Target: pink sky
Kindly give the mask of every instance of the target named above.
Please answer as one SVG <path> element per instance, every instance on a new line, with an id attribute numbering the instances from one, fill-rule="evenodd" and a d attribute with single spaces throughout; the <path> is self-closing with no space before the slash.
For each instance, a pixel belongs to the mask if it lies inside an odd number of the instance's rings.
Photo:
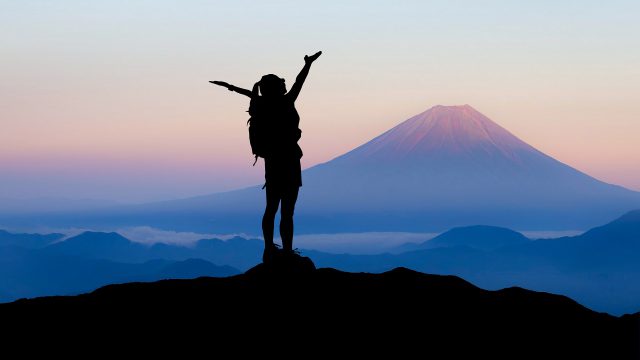
<path id="1" fill-rule="evenodd" d="M 1 73 L 0 92 L 0 168 L 0 198 L 51 196 L 143 201 L 198 195 L 261 183 L 262 168 L 252 168 L 246 126 L 248 99 L 206 83 L 217 78 L 248 88 L 265 73 L 281 74 L 290 86 L 303 63 L 303 54 L 323 50 L 325 54 L 315 63 L 298 103 L 303 133 L 304 167 L 323 162 L 357 146 L 402 121 L 434 105 L 469 104 L 538 149 L 601 180 L 640 191 L 640 70 L 640 29 L 634 15 L 639 7 L 629 2 L 608 2 L 606 10 L 590 2 L 557 6 L 552 2 L 524 5 L 489 2 L 481 6 L 471 1 L 453 5 L 448 1 L 418 2 L 395 6 L 374 2 L 330 2 L 303 6 L 285 2 L 250 7 L 243 0 L 226 5 L 170 1 L 96 4 L 67 0 L 53 3 L 30 1 L 12 3 L 0 16 Z"/>

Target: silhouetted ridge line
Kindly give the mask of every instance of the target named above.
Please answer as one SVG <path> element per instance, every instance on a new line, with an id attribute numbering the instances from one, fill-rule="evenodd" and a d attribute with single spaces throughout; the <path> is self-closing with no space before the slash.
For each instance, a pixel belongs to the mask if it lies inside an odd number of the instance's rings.
<path id="1" fill-rule="evenodd" d="M 216 351 L 235 349 L 238 344 L 274 343 L 282 333 L 286 335 L 288 345 L 281 351 L 290 352 L 289 346 L 309 352 L 322 344 L 318 351 L 355 351 L 368 355 L 384 350 L 401 355 L 424 353 L 451 356 L 490 355 L 494 358 L 512 358 L 515 350 L 528 356 L 594 356 L 604 358 L 632 358 L 637 355 L 638 315 L 618 318 L 589 310 L 566 297 L 516 288 L 493 291 L 482 290 L 455 276 L 430 275 L 400 268 L 380 274 L 349 273 L 327 268 L 309 271 L 272 272 L 261 265 L 244 274 L 226 278 L 202 278 L 191 280 L 172 280 L 107 286 L 88 294 L 72 297 L 54 297 L 23 300 L 0 306 L 0 315 L 11 323 L 11 319 L 37 318 L 30 326 L 64 325 L 84 331 L 103 331 L 110 323 L 135 323 L 137 332 L 147 335 L 170 329 L 179 329 L 186 338 L 203 330 L 196 324 L 216 324 L 206 330 L 208 338 L 214 339 Z M 161 322 L 161 329 L 155 328 Z"/>

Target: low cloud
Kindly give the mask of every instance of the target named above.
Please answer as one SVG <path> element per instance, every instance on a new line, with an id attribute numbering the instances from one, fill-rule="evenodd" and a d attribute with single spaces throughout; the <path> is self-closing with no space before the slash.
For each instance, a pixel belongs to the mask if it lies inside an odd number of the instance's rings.
<path id="1" fill-rule="evenodd" d="M 224 240 L 227 240 L 233 237 L 238 236 L 245 238 L 252 238 L 246 234 L 218 234 L 208 233 L 180 232 L 163 230 L 147 226 L 139 226 L 137 227 L 133 227 L 121 228 L 115 231 L 123 236 L 133 241 L 146 244 L 162 243 L 175 245 L 190 246 L 194 245 L 198 240 L 216 238 Z"/>
<path id="2" fill-rule="evenodd" d="M 348 233 L 326 234 L 315 234 L 299 235 L 294 238 L 294 246 L 300 248 L 317 250 L 335 253 L 370 254 L 385 252 L 405 243 L 420 243 L 431 239 L 437 235 L 436 233 L 417 233 L 395 232 L 367 232 L 365 233 Z"/>
<path id="3" fill-rule="evenodd" d="M 557 238 L 565 236 L 574 236 L 579 235 L 585 232 L 584 230 L 559 230 L 557 231 L 521 231 L 522 234 L 529 238 L 534 240 L 539 239 L 544 239 Z"/>
<path id="4" fill-rule="evenodd" d="M 384 252 L 408 242 L 422 242 L 432 238 L 437 234 L 429 233 L 376 232 L 366 233 L 309 234 L 296 235 L 294 239 L 294 247 L 337 253 L 346 252 L 356 254 L 370 254 Z M 186 246 L 193 246 L 198 240 L 212 238 L 227 240 L 233 237 L 238 236 L 245 238 L 256 238 L 246 234 L 221 234 L 167 231 L 147 226 L 121 228 L 114 231 L 133 241 L 146 244 L 162 243 Z M 280 242 L 280 238 L 276 238 L 276 242 Z"/>
<path id="5" fill-rule="evenodd" d="M 179 232 L 160 229 L 148 226 L 135 226 L 137 227 L 111 228 L 44 228 L 32 229 L 31 232 L 44 234 L 51 233 L 60 233 L 65 234 L 65 237 L 58 241 L 63 241 L 87 231 L 106 232 L 115 232 L 134 242 L 150 245 L 157 243 L 161 243 L 185 246 L 193 246 L 198 240 L 216 238 L 226 240 L 238 236 L 249 239 L 255 237 L 243 233 L 233 234 L 217 234 L 209 233 Z"/>
<path id="6" fill-rule="evenodd" d="M 383 232 L 364 232 L 362 233 L 308 234 L 296 235 L 294 239 L 294 247 L 303 249 L 323 251 L 332 253 L 373 254 L 392 251 L 400 245 L 407 243 L 419 243 L 429 240 L 438 235 L 437 233 Z M 157 243 L 185 246 L 193 246 L 198 240 L 215 238 L 225 240 L 238 236 L 246 239 L 255 238 L 261 238 L 261 236 L 249 235 L 244 233 L 226 234 L 183 232 L 164 230 L 148 226 L 138 226 L 113 229 L 67 228 L 53 228 L 23 229 L 6 228 L 12 232 L 61 233 L 67 235 L 61 241 L 88 231 L 116 232 L 132 241 L 149 245 Z M 566 231 L 520 231 L 526 236 L 531 239 L 555 238 L 565 236 L 574 236 L 585 232 L 580 230 L 568 230 Z M 276 242 L 281 243 L 276 231 Z"/>
<path id="7" fill-rule="evenodd" d="M 437 235 L 436 233 L 381 232 L 366 232 L 362 233 L 309 234 L 295 235 L 294 246 L 298 248 L 335 253 L 372 254 L 389 251 L 404 243 L 417 243 L 426 241 Z M 40 233 L 62 233 L 66 235 L 61 241 L 88 231 L 116 232 L 132 241 L 149 245 L 161 243 L 191 247 L 199 240 L 215 238 L 227 240 L 236 236 L 248 239 L 261 237 L 243 233 L 223 234 L 187 232 L 180 232 L 160 229 L 148 226 L 135 226 L 137 227 L 109 228 L 102 228 L 98 229 L 92 228 L 48 228 L 32 229 L 32 231 Z M 281 243 L 276 231 L 276 242 Z"/>

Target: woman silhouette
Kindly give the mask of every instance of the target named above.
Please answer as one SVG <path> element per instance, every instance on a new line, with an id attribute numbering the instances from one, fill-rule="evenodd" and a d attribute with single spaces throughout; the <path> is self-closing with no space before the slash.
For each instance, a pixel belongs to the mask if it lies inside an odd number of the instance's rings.
<path id="1" fill-rule="evenodd" d="M 264 120 L 268 122 L 271 147 L 265 158 L 265 168 L 266 206 L 262 221 L 262 227 L 265 244 L 263 256 L 263 262 L 268 263 L 272 261 L 277 249 L 273 241 L 275 216 L 280 205 L 281 211 L 280 232 L 283 248 L 283 254 L 293 257 L 293 217 L 299 189 L 302 185 L 300 159 L 302 155 L 302 151 L 297 142 L 302 134 L 298 128 L 300 119 L 294 104 L 301 90 L 313 62 L 323 53 L 319 52 L 313 55 L 304 57 L 305 64 L 297 77 L 291 89 L 287 92 L 284 79 L 272 74 L 264 75 L 259 82 L 255 84 L 252 91 L 234 86 L 222 81 L 211 81 L 211 83 L 225 87 L 229 90 L 251 97 L 252 101 L 250 112 L 257 108 Z"/>

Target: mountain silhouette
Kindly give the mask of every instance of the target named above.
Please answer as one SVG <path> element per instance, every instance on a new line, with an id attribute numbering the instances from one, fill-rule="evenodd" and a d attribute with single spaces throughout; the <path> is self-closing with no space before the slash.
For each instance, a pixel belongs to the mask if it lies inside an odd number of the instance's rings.
<path id="1" fill-rule="evenodd" d="M 159 259 L 182 261 L 194 258 L 204 259 L 217 264 L 231 264 L 245 270 L 255 265 L 261 259 L 259 254 L 262 250 L 263 244 L 261 240 L 236 237 L 227 240 L 215 239 L 201 239 L 191 246 L 184 246 L 161 243 L 150 245 L 143 244 L 132 241 L 117 233 L 113 232 L 108 233 L 88 231 L 64 240 L 56 242 L 44 248 L 43 251 L 48 254 L 55 255 L 73 256 L 91 259 L 103 259 L 118 262 L 130 263 L 142 262 Z"/>
<path id="2" fill-rule="evenodd" d="M 521 244 L 531 241 L 521 233 L 505 228 L 481 225 L 474 225 L 476 226 L 460 227 L 449 230 L 441 234 L 430 240 L 420 243 L 412 243 L 404 244 L 397 248 L 394 252 L 398 252 L 425 249 L 429 249 L 442 247 L 463 246 L 484 250 L 493 250 L 505 246 Z"/>
<path id="3" fill-rule="evenodd" d="M 442 231 L 450 228 L 478 224 L 530 230 L 566 230 L 585 229 L 623 213 L 640 207 L 640 193 L 602 182 L 552 158 L 524 142 L 470 106 L 442 106 L 438 105 L 410 118 L 370 141 L 328 162 L 311 167 L 303 172 L 304 183 L 296 210 L 296 233 L 323 233 L 377 231 Z M 192 198 L 110 208 L 106 210 L 46 218 L 51 222 L 75 226 L 79 224 L 119 226 L 148 225 L 173 230 L 260 233 L 261 202 L 264 195 L 259 186 Z"/>
<path id="4" fill-rule="evenodd" d="M 566 295 L 593 309 L 618 314 L 637 312 L 640 308 L 640 265 L 640 235 L 640 211 L 632 211 L 613 221 L 577 236 L 514 242 L 495 248 L 473 246 L 487 238 L 487 231 L 495 228 L 472 227 L 464 228 L 464 243 L 455 246 L 437 247 L 394 254 L 365 255 L 331 254 L 313 251 L 307 253 L 320 267 L 333 267 L 348 271 L 382 272 L 401 266 L 428 273 L 458 275 L 486 289 L 497 289 L 515 285 L 541 291 L 546 291 Z M 501 230 L 496 232 L 496 236 L 502 234 Z"/>
<path id="5" fill-rule="evenodd" d="M 62 254 L 70 256 L 75 256 L 98 259 L 109 259 L 117 261 L 130 262 L 136 262 L 144 260 L 142 253 L 146 250 L 146 246 L 138 243 L 133 242 L 119 234 L 114 232 L 109 233 L 88 231 L 53 244 L 45 248 L 48 253 L 55 254 Z"/>
<path id="6" fill-rule="evenodd" d="M 635 210 L 625 214 L 619 218 L 602 226 L 600 226 L 592 229 L 579 236 L 587 242 L 604 243 L 610 246 L 633 246 L 637 247 L 640 246 L 640 210 Z"/>
<path id="7" fill-rule="evenodd" d="M 147 338 L 178 329 L 191 346 L 195 335 L 205 331 L 216 351 L 238 351 L 244 346 L 252 346 L 266 353 L 286 334 L 280 354 L 311 352 L 315 354 L 355 352 L 366 356 L 390 350 L 398 357 L 425 353 L 453 358 L 470 355 L 497 358 L 513 358 L 515 354 L 531 356 L 577 357 L 631 359 L 638 355 L 639 315 L 629 315 L 619 318 L 589 310 L 565 297 L 515 288 L 492 291 L 482 290 L 457 277 L 429 275 L 400 268 L 381 274 L 347 273 L 329 269 L 273 275 L 263 266 L 243 274 L 228 278 L 206 278 L 112 285 L 81 296 L 39 298 L 0 305 L 0 313 L 6 326 L 11 328 L 26 318 L 33 319 L 29 324 L 39 332 L 54 327 L 70 338 L 81 331 L 91 333 L 93 338 L 111 334 L 115 324 L 135 324 L 134 328 L 120 328 L 118 335 L 124 338 L 131 332 Z M 160 348 L 138 340 L 134 347 L 150 352 L 161 352 Z M 212 324 L 206 330 L 197 324 Z"/>
<path id="8" fill-rule="evenodd" d="M 380 273 L 398 267 L 405 267 L 432 274 L 450 274 L 460 276 L 485 289 L 498 289 L 515 285 L 569 296 L 589 308 L 614 314 L 634 313 L 640 310 L 640 262 L 640 211 L 632 211 L 615 220 L 577 236 L 548 239 L 529 240 L 518 232 L 503 228 L 488 226 L 472 226 L 452 229 L 422 244 L 412 244 L 394 249 L 393 253 L 366 255 L 339 254 L 308 250 L 302 251 L 322 267 L 331 267 L 348 271 Z M 153 280 L 160 277 L 143 277 L 144 274 L 158 274 L 163 266 L 175 262 L 192 263 L 196 269 L 203 269 L 193 259 L 201 259 L 219 265 L 228 265 L 243 272 L 261 261 L 262 240 L 236 237 L 228 240 L 214 239 L 203 239 L 187 246 L 159 243 L 149 246 L 134 243 L 117 234 L 89 232 L 53 244 L 43 249 L 28 249 L 15 246 L 0 246 L 0 272 L 5 274 L 0 280 L 0 302 L 27 296 L 69 294 L 90 290 L 101 285 L 139 279 Z M 100 240 L 93 249 L 94 236 Z M 105 243 L 110 243 L 115 249 L 105 248 Z M 168 277 L 177 277 L 179 271 Z"/>
<path id="9" fill-rule="evenodd" d="M 602 269 L 614 269 L 629 278 L 636 278 L 636 274 L 640 274 L 640 265 L 637 260 L 640 256 L 640 209 L 628 213 L 617 219 L 602 226 L 597 227 L 577 236 L 554 239 L 546 239 L 530 243 L 523 251 L 527 251 L 530 256 L 544 257 L 559 262 L 570 264 L 571 268 L 597 272 Z M 640 287 L 634 286 L 629 289 L 640 294 Z"/>
<path id="10" fill-rule="evenodd" d="M 42 248 L 64 238 L 65 234 L 55 233 L 47 234 L 11 233 L 0 229 L 0 246 L 4 246 L 13 245 L 25 248 Z"/>
<path id="11" fill-rule="evenodd" d="M 189 278 L 203 276 L 228 276 L 241 272 L 229 266 L 217 266 L 210 262 L 200 259 L 169 260 L 159 259 L 129 263 L 111 260 L 105 257 L 121 258 L 118 251 L 112 251 L 104 247 L 105 253 L 100 257 L 94 256 L 92 252 L 86 252 L 87 256 L 62 254 L 58 251 L 52 252 L 45 249 L 29 249 L 13 245 L 0 247 L 0 302 L 12 301 L 22 297 L 75 294 L 89 291 L 108 284 L 178 278 Z M 83 239 L 91 244 L 91 237 L 84 236 Z M 114 238 L 107 233 L 106 238 Z"/>
<path id="12" fill-rule="evenodd" d="M 430 230 L 446 224 L 447 227 L 481 224 L 527 229 L 576 229 L 585 228 L 640 206 L 640 194 L 617 186 L 604 183 L 552 158 L 524 142 L 470 106 L 436 106 L 405 121 L 365 144 L 329 162 L 310 168 L 305 174 L 306 191 L 300 205 L 300 215 L 306 211 L 327 221 L 317 223 L 327 228 L 342 227 L 337 221 L 344 219 L 348 230 Z"/>

